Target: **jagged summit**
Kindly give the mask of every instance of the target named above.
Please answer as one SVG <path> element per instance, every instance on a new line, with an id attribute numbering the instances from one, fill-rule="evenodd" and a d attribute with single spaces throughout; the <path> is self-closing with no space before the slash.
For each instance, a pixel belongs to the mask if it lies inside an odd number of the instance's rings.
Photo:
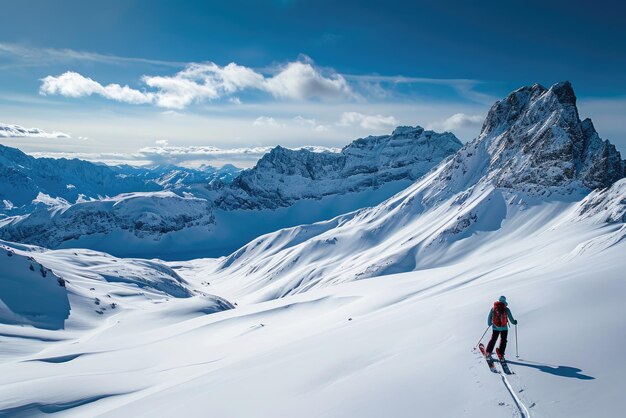
<path id="1" fill-rule="evenodd" d="M 590 120 L 579 120 L 575 96 L 570 84 L 564 81 L 547 89 L 539 85 L 521 88 L 494 104 L 478 137 L 464 146 L 450 159 L 445 160 L 409 187 L 378 205 L 344 215 L 325 222 L 285 229 L 258 238 L 222 260 L 203 274 L 227 277 L 240 276 L 240 284 L 257 301 L 277 298 L 341 282 L 432 268 L 447 268 L 455 257 L 466 260 L 479 259 L 501 250 L 504 264 L 510 262 L 511 254 L 499 241 L 510 243 L 526 233 L 528 240 L 523 253 L 538 242 L 531 232 L 545 227 L 549 230 L 556 225 L 570 227 L 581 222 L 597 225 L 607 222 L 624 222 L 624 180 L 617 181 L 623 174 L 620 155 L 610 143 L 600 139 Z M 615 227 L 616 233 L 597 246 L 611 245 L 624 238 L 625 230 Z M 555 243 L 561 240 L 564 235 L 555 235 Z M 310 268 L 312 259 L 316 268 Z"/>
<path id="2" fill-rule="evenodd" d="M 324 152 L 313 152 L 305 149 L 293 150 L 278 146 L 274 148 L 260 160 L 254 168 L 243 172 L 227 187 L 218 186 L 220 195 L 215 200 L 218 207 L 230 209 L 243 207 L 250 209 L 283 207 L 291 205 L 294 201 L 306 198 L 319 198 L 324 196 L 362 190 L 366 188 L 376 187 L 389 182 L 402 179 L 415 180 L 423 175 L 440 162 L 460 149 L 463 144 L 451 133 L 438 133 L 426 130 L 419 126 L 399 126 L 389 135 L 373 136 L 357 139 L 343 148 L 340 153 Z"/>
<path id="3" fill-rule="evenodd" d="M 525 86 L 518 89 L 509 94 L 505 99 L 495 102 L 492 106 L 483 124 L 480 136 L 496 133 L 499 129 L 505 129 L 516 123 L 520 119 L 533 103 L 540 101 L 543 103 L 543 109 L 548 110 L 558 107 L 567 111 L 563 113 L 570 123 L 574 123 L 578 118 L 578 114 L 576 106 L 576 97 L 571 84 L 568 80 L 555 84 L 549 89 L 539 84 L 535 84 L 531 86 Z M 533 116 L 541 118 L 542 115 L 537 113 Z"/>
<path id="4" fill-rule="evenodd" d="M 451 191 L 458 191 L 481 180 L 491 181 L 497 187 L 511 188 L 539 194 L 550 193 L 570 193 L 576 189 L 590 190 L 609 186 L 624 176 L 624 164 L 619 153 L 609 141 L 601 140 L 590 119 L 580 120 L 576 104 L 576 96 L 570 83 L 566 81 L 555 84 L 548 89 L 538 84 L 518 89 L 493 105 L 486 118 L 479 136 L 459 151 L 446 169 L 442 171 L 441 177 L 450 183 Z"/>

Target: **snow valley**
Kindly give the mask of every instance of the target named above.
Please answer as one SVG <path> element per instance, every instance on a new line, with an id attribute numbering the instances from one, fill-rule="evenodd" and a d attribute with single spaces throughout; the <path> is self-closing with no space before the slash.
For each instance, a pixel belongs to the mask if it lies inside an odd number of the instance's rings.
<path id="1" fill-rule="evenodd" d="M 77 161 L 33 159 L 14 149 L 2 148 L 3 199 L 8 202 L 1 223 L 0 289 L 0 416 L 155 416 L 316 417 L 511 416 L 556 417 L 620 415 L 625 367 L 619 359 L 625 343 L 625 330 L 626 163 L 611 142 L 601 139 L 590 119 L 580 119 L 572 85 L 564 81 L 548 88 L 538 85 L 523 87 L 492 105 L 478 137 L 464 145 L 451 133 L 437 133 L 417 127 L 397 127 L 391 135 L 360 138 L 336 153 L 274 148 L 250 170 L 208 170 L 176 175 L 107 167 Z M 493 299 L 504 293 L 519 322 L 519 359 L 508 361 L 514 375 L 502 377 L 490 373 L 475 346 Z M 57 178 L 41 175 L 40 165 L 56 165 Z M 92 176 L 69 177 L 82 167 Z"/>

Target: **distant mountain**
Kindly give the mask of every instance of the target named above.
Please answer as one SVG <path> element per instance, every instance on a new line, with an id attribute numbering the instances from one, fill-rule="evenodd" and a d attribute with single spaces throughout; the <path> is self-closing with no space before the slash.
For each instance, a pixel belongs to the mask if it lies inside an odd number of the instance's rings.
<path id="1" fill-rule="evenodd" d="M 241 170 L 230 163 L 218 168 L 207 165 L 204 165 L 198 168 L 192 168 L 170 165 L 148 166 L 131 166 L 127 165 L 111 166 L 112 170 L 121 175 L 128 177 L 143 179 L 146 183 L 153 182 L 165 189 L 174 189 L 195 186 L 205 186 L 218 181 L 224 184 L 230 184 Z"/>
<path id="2" fill-rule="evenodd" d="M 0 188 L 0 213 L 25 213 L 33 210 L 33 202 L 39 195 L 43 195 L 73 203 L 78 200 L 86 200 L 135 191 L 156 191 L 163 188 L 151 180 L 147 182 L 139 178 L 120 175 L 109 167 L 77 159 L 34 158 L 17 149 L 0 145 L 0 174 L 2 181 Z"/>
<path id="3" fill-rule="evenodd" d="M 301 199 L 318 199 L 324 196 L 341 194 L 360 191 L 398 180 L 416 180 L 438 163 L 458 150 L 463 145 L 453 134 L 427 131 L 418 126 L 414 127 L 403 126 L 395 129 L 391 135 L 371 136 L 354 141 L 342 149 L 340 153 L 326 152 L 312 152 L 304 149 L 292 150 L 278 146 L 263 157 L 253 169 L 243 171 L 228 187 L 218 188 L 219 192 L 214 199 L 217 207 L 224 209 L 260 209 L 286 207 Z"/>
<path id="4" fill-rule="evenodd" d="M 427 131 L 420 127 L 399 127 L 390 135 L 372 136 L 354 141 L 338 153 L 305 149 L 294 151 L 278 146 L 262 158 L 254 168 L 242 171 L 229 183 L 236 169 L 227 167 L 217 171 L 176 169 L 165 167 L 147 169 L 123 167 L 109 169 L 122 179 L 140 180 L 170 190 L 170 194 L 131 193 L 96 201 L 81 201 L 73 204 L 63 201 L 41 198 L 42 205 L 26 216 L 8 218 L 0 222 L 0 238 L 41 245 L 51 248 L 79 246 L 111 252 L 115 255 L 157 257 L 169 259 L 225 255 L 258 236 L 281 228 L 323 220 L 364 207 L 377 204 L 401 190 L 459 149 L 463 144 L 452 134 Z M 207 175 L 212 176 L 212 181 L 187 186 Z M 194 208 L 186 218 L 188 204 Z M 129 245 L 118 245 L 119 238 Z M 142 222 L 133 222 L 133 215 Z M 124 207 L 133 207 L 129 213 Z"/>
<path id="5" fill-rule="evenodd" d="M 0 215 L 22 215 L 32 212 L 36 206 L 48 206 L 59 203 L 64 205 L 87 201 L 104 199 L 124 193 L 139 192 L 154 192 L 164 190 L 175 190 L 180 194 L 198 189 L 203 190 L 213 182 L 218 181 L 222 184 L 229 184 L 241 170 L 233 165 L 226 165 L 220 168 L 205 166 L 196 169 L 169 165 L 161 166 L 136 167 L 127 165 L 111 166 L 75 159 L 34 158 L 17 149 L 0 145 L 0 174 L 3 179 L 0 189 Z"/>

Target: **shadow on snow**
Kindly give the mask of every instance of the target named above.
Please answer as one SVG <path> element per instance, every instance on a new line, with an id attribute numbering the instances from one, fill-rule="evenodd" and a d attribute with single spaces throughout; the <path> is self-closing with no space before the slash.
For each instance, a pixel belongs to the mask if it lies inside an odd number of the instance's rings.
<path id="1" fill-rule="evenodd" d="M 554 366 L 520 359 L 519 361 L 515 361 L 507 360 L 507 363 L 520 366 L 535 368 L 545 373 L 563 377 L 580 379 L 583 380 L 594 380 L 595 378 L 591 376 L 583 374 L 581 369 L 573 367 L 567 366 Z"/>

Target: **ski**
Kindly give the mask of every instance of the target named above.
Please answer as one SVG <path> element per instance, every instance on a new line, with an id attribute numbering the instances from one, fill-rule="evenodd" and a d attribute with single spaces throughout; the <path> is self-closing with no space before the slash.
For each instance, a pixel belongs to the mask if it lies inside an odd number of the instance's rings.
<path id="1" fill-rule="evenodd" d="M 504 356 L 501 354 L 499 349 L 496 349 L 496 353 L 501 366 L 504 372 L 504 373 L 508 375 L 513 374 L 509 367 L 507 362 Z"/>
<path id="2" fill-rule="evenodd" d="M 479 348 L 486 360 L 490 370 L 494 373 L 498 373 L 497 369 L 496 369 L 494 360 L 491 355 L 487 355 L 484 345 L 480 342 L 479 347 Z"/>

